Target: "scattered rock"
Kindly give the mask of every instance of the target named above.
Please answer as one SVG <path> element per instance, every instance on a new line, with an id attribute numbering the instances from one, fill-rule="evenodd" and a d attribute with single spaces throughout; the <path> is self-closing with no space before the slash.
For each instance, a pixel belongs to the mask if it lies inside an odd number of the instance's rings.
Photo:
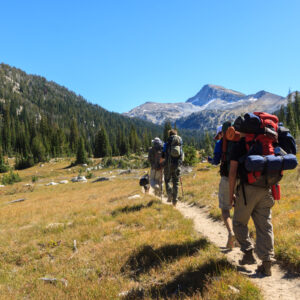
<path id="1" fill-rule="evenodd" d="M 6 203 L 8 204 L 17 203 L 18 202 L 22 202 L 26 200 L 25 198 L 21 198 L 21 199 L 14 200 L 9 202 Z"/>
<path id="2" fill-rule="evenodd" d="M 73 182 L 87 182 L 87 180 L 85 176 L 78 176 L 73 178 L 70 180 Z"/>
<path id="3" fill-rule="evenodd" d="M 140 198 L 142 197 L 138 194 L 128 197 L 128 199 L 135 199 Z"/>
<path id="4" fill-rule="evenodd" d="M 23 186 L 27 187 L 32 187 L 32 184 L 28 183 Z"/>
<path id="5" fill-rule="evenodd" d="M 67 184 L 68 182 L 68 180 L 63 180 L 58 183 L 60 184 Z"/>
<path id="6" fill-rule="evenodd" d="M 47 229 L 53 229 L 61 227 L 64 227 L 65 224 L 63 223 L 51 223 L 47 225 L 46 228 Z"/>
<path id="7" fill-rule="evenodd" d="M 42 277 L 44 278 L 39 278 L 39 279 L 44 281 L 48 283 L 55 284 L 57 282 L 62 282 L 67 288 L 68 284 L 68 281 L 65 279 L 60 279 L 54 278 Z"/>
<path id="8" fill-rule="evenodd" d="M 97 182 L 108 181 L 111 179 L 108 177 L 100 177 L 96 179 L 93 181 L 93 183 Z"/>
<path id="9" fill-rule="evenodd" d="M 46 186 L 51 186 L 58 185 L 58 183 L 54 182 L 49 182 L 51 183 L 47 183 Z"/>
<path id="10" fill-rule="evenodd" d="M 87 167 L 87 164 L 82 164 L 83 167 Z"/>
<path id="11" fill-rule="evenodd" d="M 0 185 L 0 189 L 2 187 L 5 187 L 5 185 Z"/>
<path id="12" fill-rule="evenodd" d="M 120 171 L 119 174 L 120 175 L 126 174 L 130 174 L 131 173 L 131 169 L 127 169 L 129 170 Z"/>
<path id="13" fill-rule="evenodd" d="M 76 252 L 78 251 L 77 247 L 77 243 L 75 239 L 73 242 L 73 251 Z"/>
<path id="14" fill-rule="evenodd" d="M 44 164 L 40 164 L 40 167 L 44 167 Z"/>
<path id="15" fill-rule="evenodd" d="M 182 166 L 181 169 L 182 174 L 187 174 L 192 172 L 193 170 L 193 168 L 189 166 Z"/>

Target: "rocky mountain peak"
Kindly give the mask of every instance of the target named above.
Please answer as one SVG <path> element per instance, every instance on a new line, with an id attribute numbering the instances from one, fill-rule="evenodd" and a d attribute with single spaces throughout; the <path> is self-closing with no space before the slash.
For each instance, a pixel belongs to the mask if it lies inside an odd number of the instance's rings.
<path id="1" fill-rule="evenodd" d="M 234 102 L 239 100 L 246 96 L 244 94 L 233 90 L 227 89 L 221 86 L 209 84 L 205 84 L 202 88 L 194 97 L 189 98 L 186 102 L 191 103 L 195 105 L 200 106 L 207 104 L 209 101 L 214 100 L 220 100 L 228 102 Z"/>

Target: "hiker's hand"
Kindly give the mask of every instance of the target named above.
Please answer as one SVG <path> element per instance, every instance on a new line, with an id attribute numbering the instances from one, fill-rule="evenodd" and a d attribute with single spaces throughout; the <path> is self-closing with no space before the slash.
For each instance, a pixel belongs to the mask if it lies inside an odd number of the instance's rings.
<path id="1" fill-rule="evenodd" d="M 234 208 L 236 200 L 236 196 L 237 195 L 233 194 L 230 199 L 230 203 Z"/>

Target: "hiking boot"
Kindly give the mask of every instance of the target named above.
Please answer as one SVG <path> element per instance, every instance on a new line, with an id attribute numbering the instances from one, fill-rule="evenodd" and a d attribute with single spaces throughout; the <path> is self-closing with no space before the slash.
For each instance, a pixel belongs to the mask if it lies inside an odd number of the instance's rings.
<path id="1" fill-rule="evenodd" d="M 263 261 L 262 264 L 257 267 L 256 272 L 261 274 L 265 276 L 270 276 L 272 275 L 271 268 L 272 262 L 270 261 Z"/>
<path id="2" fill-rule="evenodd" d="M 235 246 L 235 236 L 233 234 L 229 234 L 228 236 L 228 240 L 226 246 L 226 248 L 231 249 Z"/>
<path id="3" fill-rule="evenodd" d="M 242 259 L 238 261 L 240 265 L 244 265 L 248 264 L 250 265 L 252 264 L 256 264 L 256 260 L 253 255 L 253 251 L 252 249 L 248 251 L 245 251 Z"/>
<path id="4" fill-rule="evenodd" d="M 168 195 L 167 203 L 168 202 L 172 202 L 172 195 Z"/>
<path id="5" fill-rule="evenodd" d="M 172 203 L 174 207 L 176 206 L 177 202 L 177 200 L 172 200 Z"/>

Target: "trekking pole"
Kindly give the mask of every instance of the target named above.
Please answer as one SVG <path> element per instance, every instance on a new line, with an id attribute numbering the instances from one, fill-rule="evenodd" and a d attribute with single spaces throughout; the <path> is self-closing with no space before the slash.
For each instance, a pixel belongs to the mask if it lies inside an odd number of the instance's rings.
<path id="1" fill-rule="evenodd" d="M 180 175 L 180 180 L 182 192 L 182 196 L 184 199 L 184 194 L 182 181 L 182 177 Z"/>

